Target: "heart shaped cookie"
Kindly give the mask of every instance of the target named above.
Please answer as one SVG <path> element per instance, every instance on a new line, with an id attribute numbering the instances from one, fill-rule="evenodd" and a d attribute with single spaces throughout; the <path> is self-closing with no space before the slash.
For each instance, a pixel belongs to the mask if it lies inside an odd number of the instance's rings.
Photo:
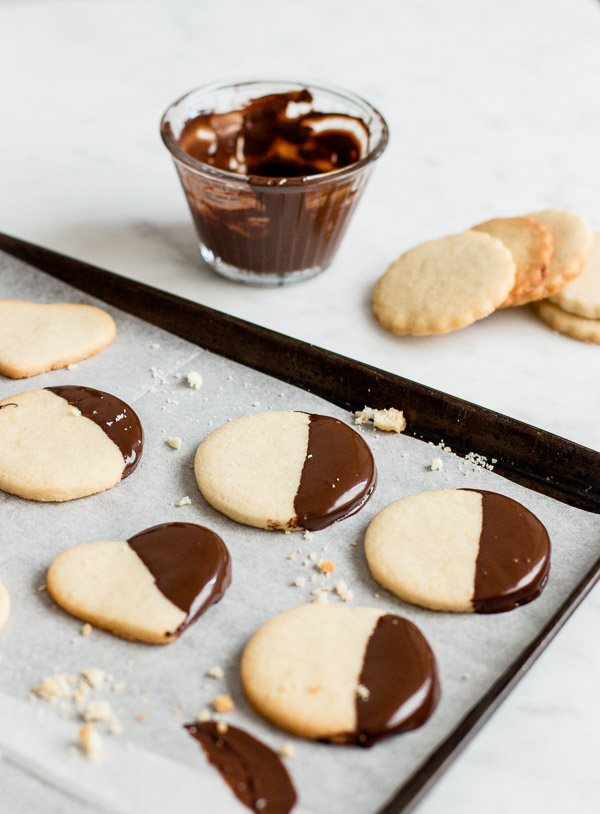
<path id="1" fill-rule="evenodd" d="M 102 310 L 93 306 L 67 303 L 43 304 L 17 300 L 0 300 L 0 373 L 11 378 L 25 378 L 51 370 L 61 368 L 94 355 L 112 342 L 116 334 L 115 324 L 111 316 Z"/>
<path id="2" fill-rule="evenodd" d="M 143 448 L 143 430 L 137 415 L 125 402 L 107 393 L 91 388 L 75 386 L 61 386 L 23 392 L 0 401 L 0 489 L 27 499 L 49 502 L 70 500 L 100 492 L 114 486 L 137 467 Z"/>
<path id="3" fill-rule="evenodd" d="M 155 526 L 121 542 L 99 542 L 77 545 L 61 553 L 52 563 L 47 576 L 47 588 L 53 599 L 70 614 L 126 639 L 158 644 L 172 642 L 213 604 L 220 600 L 231 582 L 231 562 L 228 550 L 221 538 L 209 529 L 190 523 L 173 522 Z"/>

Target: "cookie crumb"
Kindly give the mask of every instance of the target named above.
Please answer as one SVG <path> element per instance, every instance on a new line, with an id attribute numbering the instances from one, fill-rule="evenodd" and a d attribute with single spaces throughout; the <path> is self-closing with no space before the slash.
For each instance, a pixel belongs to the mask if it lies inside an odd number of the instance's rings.
<path id="1" fill-rule="evenodd" d="M 209 710 L 207 708 L 203 708 L 197 716 L 196 721 L 199 723 L 203 723 L 208 721 L 211 717 Z"/>
<path id="2" fill-rule="evenodd" d="M 182 438 L 177 436 L 169 436 L 166 440 L 167 445 L 172 448 L 176 450 L 180 449 L 182 442 Z"/>
<path id="3" fill-rule="evenodd" d="M 334 571 L 335 567 L 334 563 L 329 560 L 318 560 L 317 566 L 322 574 L 326 575 Z"/>
<path id="4" fill-rule="evenodd" d="M 71 363 L 66 366 L 67 371 L 68 369 L 69 371 L 77 368 L 77 363 Z"/>
<path id="5" fill-rule="evenodd" d="M 431 463 L 430 467 L 431 471 L 439 471 L 443 469 L 443 462 L 441 458 L 435 458 Z"/>
<path id="6" fill-rule="evenodd" d="M 304 587 L 306 581 L 304 577 L 298 577 L 294 580 L 293 585 L 296 587 Z"/>
<path id="7" fill-rule="evenodd" d="M 218 721 L 216 724 L 216 729 L 219 734 L 226 734 L 228 730 L 228 724 L 224 721 Z"/>
<path id="8" fill-rule="evenodd" d="M 91 625 L 92 624 L 86 623 L 81 627 L 80 634 L 80 635 L 84 636 L 88 636 L 92 633 L 93 629 Z"/>
<path id="9" fill-rule="evenodd" d="M 290 560 L 294 560 L 296 556 L 296 552 L 293 552 L 287 556 L 287 559 Z"/>
<path id="10" fill-rule="evenodd" d="M 466 672 L 461 676 L 462 680 L 468 680 L 471 678 L 471 674 L 467 672 Z"/>
<path id="11" fill-rule="evenodd" d="M 206 674 L 210 677 L 214 679 L 221 679 L 224 677 L 224 673 L 223 668 L 217 665 L 212 667 L 208 670 Z"/>
<path id="12" fill-rule="evenodd" d="M 304 539 L 309 540 L 312 538 L 313 534 L 307 529 L 308 530 L 305 530 L 303 535 Z"/>
<path id="13" fill-rule="evenodd" d="M 406 428 L 406 421 L 402 412 L 394 408 L 389 408 L 381 410 L 370 408 L 365 406 L 363 410 L 354 412 L 355 425 L 363 425 L 372 420 L 375 428 L 385 431 L 400 433 Z"/>
<path id="14" fill-rule="evenodd" d="M 101 737 L 93 725 L 88 724 L 79 729 L 79 740 L 80 746 L 87 759 L 93 762 L 99 762 L 103 760 L 105 755 Z"/>
<path id="15" fill-rule="evenodd" d="M 112 691 L 115 692 L 120 692 L 124 690 L 126 686 L 126 682 L 125 681 L 121 681 L 116 683 L 112 686 Z"/>
<path id="16" fill-rule="evenodd" d="M 51 702 L 58 698 L 71 698 L 78 683 L 77 677 L 69 674 L 59 674 L 44 678 L 42 682 L 38 686 L 34 687 L 33 692 L 36 696 L 46 701 Z"/>
<path id="17" fill-rule="evenodd" d="M 139 715 L 138 715 L 136 720 L 141 723 L 145 722 L 147 719 L 147 714 L 143 713 Z"/>
<path id="18" fill-rule="evenodd" d="M 152 350 L 153 349 L 156 350 L 160 348 L 160 344 L 156 342 L 152 342 L 150 346 Z"/>
<path id="19" fill-rule="evenodd" d="M 104 700 L 96 700 L 89 703 L 80 713 L 84 721 L 89 722 L 100 722 L 111 723 L 115 720 L 109 703 Z"/>
<path id="20" fill-rule="evenodd" d="M 203 379 L 201 375 L 196 371 L 193 370 L 188 373 L 186 378 L 187 384 L 190 388 L 195 389 L 199 389 L 203 383 Z"/>
<path id="21" fill-rule="evenodd" d="M 260 407 L 260 402 L 258 401 L 254 401 L 252 405 L 254 407 Z"/>
<path id="22" fill-rule="evenodd" d="M 230 712 L 234 710 L 235 706 L 234 702 L 230 695 L 226 694 L 221 694 L 223 695 L 218 695 L 213 698 L 212 705 L 216 712 L 221 714 Z"/>
<path id="23" fill-rule="evenodd" d="M 76 407 L 72 405 L 70 405 L 69 410 L 70 415 L 77 417 L 81 416 L 81 411 Z"/>
<path id="24" fill-rule="evenodd" d="M 43 592 L 47 590 L 47 588 L 46 584 L 42 584 L 44 585 L 41 585 L 37 588 L 38 592 Z"/>
<path id="25" fill-rule="evenodd" d="M 104 671 L 99 668 L 96 667 L 83 670 L 81 674 L 88 684 L 93 688 L 99 688 L 102 684 L 104 680 Z"/>
<path id="26" fill-rule="evenodd" d="M 335 591 L 338 596 L 345 602 L 352 600 L 353 596 L 353 592 L 349 588 L 347 584 L 344 580 L 339 580 L 335 587 Z"/>
<path id="27" fill-rule="evenodd" d="M 368 700 L 370 696 L 370 691 L 366 686 L 362 684 L 358 684 L 356 689 L 356 693 L 358 697 L 362 700 Z"/>
<path id="28" fill-rule="evenodd" d="M 174 504 L 177 507 L 182 507 L 191 504 L 191 500 L 189 496 L 185 496 Z"/>
<path id="29" fill-rule="evenodd" d="M 351 541 L 350 545 L 354 547 L 356 547 L 358 544 L 356 540 L 352 540 L 354 541 Z"/>
<path id="30" fill-rule="evenodd" d="M 290 741 L 286 741 L 280 748 L 279 753 L 282 757 L 291 758 L 295 756 L 295 750 L 293 745 Z"/>

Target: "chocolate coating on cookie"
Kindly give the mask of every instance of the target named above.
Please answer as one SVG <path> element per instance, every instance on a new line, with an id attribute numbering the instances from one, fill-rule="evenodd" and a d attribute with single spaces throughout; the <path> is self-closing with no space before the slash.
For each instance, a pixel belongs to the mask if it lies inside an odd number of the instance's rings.
<path id="1" fill-rule="evenodd" d="M 473 603 L 475 611 L 479 613 L 494 613 L 508 611 L 534 600 L 540 595 L 548 579 L 550 564 L 550 542 L 547 530 L 535 515 L 515 500 L 493 492 L 481 490 L 465 490 L 478 492 L 482 498 L 482 527 L 476 564 Z"/>
<path id="2" fill-rule="evenodd" d="M 231 583 L 231 559 L 226 545 L 218 535 L 205 527 L 190 523 L 175 522 L 158 525 L 141 532 L 128 540 L 128 544 L 135 552 L 155 579 L 156 586 L 162 594 L 186 614 L 185 620 L 171 635 L 178 636 L 195 621 L 213 604 L 220 600 Z"/>
<path id="3" fill-rule="evenodd" d="M 246 732 L 236 727 L 227 726 L 226 731 L 219 731 L 217 722 L 209 721 L 202 723 L 186 724 L 185 729 L 198 741 L 209 761 L 219 772 L 239 800 L 251 810 L 260 814 L 288 814 L 296 803 L 297 795 L 289 775 L 280 758 L 272 749 Z"/>
<path id="4" fill-rule="evenodd" d="M 368 642 L 359 683 L 367 692 L 357 693 L 356 701 L 357 721 L 356 743 L 367 747 L 387 736 L 417 728 L 424 724 L 434 711 L 440 696 L 440 684 L 434 655 L 426 639 L 415 625 L 406 619 L 392 614 L 385 614 L 380 617 Z"/>
<path id="5" fill-rule="evenodd" d="M 120 450 L 126 463 L 121 478 L 126 477 L 132 473 L 138 465 L 143 449 L 143 430 L 139 418 L 130 406 L 115 396 L 93 388 L 70 385 L 65 385 L 45 388 L 68 402 L 79 410 L 81 414 L 99 426 Z"/>
<path id="6" fill-rule="evenodd" d="M 297 515 L 297 525 L 310 531 L 322 529 L 339 520 L 358 512 L 370 498 L 376 486 L 377 476 L 374 460 L 370 449 L 360 435 L 339 420 L 325 416 L 310 414 L 308 448 L 294 505 Z"/>

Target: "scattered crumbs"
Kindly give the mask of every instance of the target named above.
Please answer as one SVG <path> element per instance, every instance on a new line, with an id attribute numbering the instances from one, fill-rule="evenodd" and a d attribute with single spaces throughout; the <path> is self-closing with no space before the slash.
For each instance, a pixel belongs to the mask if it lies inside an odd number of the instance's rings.
<path id="1" fill-rule="evenodd" d="M 380 599 L 380 594 L 375 592 L 373 595 L 374 598 L 376 599 Z"/>
<path id="2" fill-rule="evenodd" d="M 380 410 L 370 408 L 365 406 L 363 410 L 354 412 L 354 420 L 356 425 L 363 425 L 372 420 L 374 427 L 383 431 L 387 431 L 399 433 L 403 432 L 406 427 L 406 422 L 402 411 L 392 408 Z"/>
<path id="3" fill-rule="evenodd" d="M 71 698 L 78 681 L 76 676 L 68 674 L 59 674 L 44 678 L 41 684 L 40 684 L 33 689 L 33 693 L 38 697 L 46 701 L 51 702 L 58 698 Z"/>
<path id="4" fill-rule="evenodd" d="M 93 629 L 90 623 L 85 623 L 81 628 L 79 633 L 83 636 L 88 636 L 91 634 Z"/>
<path id="5" fill-rule="evenodd" d="M 199 713 L 196 718 L 197 723 L 203 723 L 208 721 L 211 717 L 209 710 L 207 708 L 203 708 Z"/>
<path id="6" fill-rule="evenodd" d="M 443 449 L 444 452 L 451 453 L 452 451 L 450 446 L 444 446 Z"/>
<path id="7" fill-rule="evenodd" d="M 317 555 L 315 552 L 311 552 L 308 556 L 308 559 L 313 562 L 316 561 L 317 557 Z"/>
<path id="8" fill-rule="evenodd" d="M 318 560 L 317 566 L 321 573 L 326 575 L 334 571 L 335 567 L 334 563 L 329 560 Z"/>
<path id="9" fill-rule="evenodd" d="M 171 398 L 167 398 L 166 400 L 166 404 L 179 405 L 179 401 Z"/>
<path id="10" fill-rule="evenodd" d="M 81 681 L 79 684 L 72 697 L 73 702 L 77 705 L 82 704 L 85 700 L 90 691 L 90 687 L 85 681 Z"/>
<path id="11" fill-rule="evenodd" d="M 309 579 L 309 581 L 314 583 L 315 582 L 317 578 L 315 574 L 312 574 Z"/>
<path id="12" fill-rule="evenodd" d="M 149 369 L 153 379 L 159 379 L 163 377 L 163 372 L 157 368 L 153 366 Z"/>
<path id="13" fill-rule="evenodd" d="M 219 734 L 226 734 L 228 730 L 228 724 L 224 721 L 218 721 L 216 725 L 216 729 Z"/>
<path id="14" fill-rule="evenodd" d="M 105 754 L 101 737 L 93 725 L 88 724 L 79 729 L 79 744 L 86 758 L 93 762 L 99 762 L 103 760 Z"/>
<path id="15" fill-rule="evenodd" d="M 289 758 L 293 758 L 295 754 L 295 750 L 293 745 L 290 741 L 286 741 L 281 747 L 278 753 L 283 757 Z"/>
<path id="16" fill-rule="evenodd" d="M 224 672 L 221 666 L 213 666 L 207 671 L 206 675 L 214 679 L 222 679 L 224 676 Z"/>
<path id="17" fill-rule="evenodd" d="M 186 378 L 187 384 L 190 388 L 194 389 L 198 389 L 201 387 L 203 380 L 202 376 L 196 371 L 192 370 L 187 374 Z"/>
<path id="18" fill-rule="evenodd" d="M 80 713 L 83 720 L 87 722 L 99 722 L 112 723 L 114 720 L 114 716 L 109 703 L 105 700 L 98 699 L 90 702 Z"/>
<path id="19" fill-rule="evenodd" d="M 47 588 L 46 584 L 42 584 L 44 585 L 41 585 L 37 588 L 38 592 L 42 592 L 47 590 Z"/>
<path id="20" fill-rule="evenodd" d="M 124 690 L 126 686 L 126 682 L 125 681 L 121 681 L 116 683 L 112 686 L 112 691 L 115 692 L 120 692 Z"/>
<path id="21" fill-rule="evenodd" d="M 351 541 L 350 545 L 354 547 L 356 547 L 358 544 L 356 540 L 352 540 L 354 541 Z"/>
<path id="22" fill-rule="evenodd" d="M 353 596 L 353 592 L 349 588 L 347 584 L 344 580 L 339 580 L 335 587 L 335 591 L 338 596 L 345 602 L 352 600 Z"/>
<path id="23" fill-rule="evenodd" d="M 226 694 L 221 694 L 214 697 L 212 701 L 212 705 L 215 711 L 222 714 L 234 711 L 235 705 L 230 695 Z"/>
<path id="24" fill-rule="evenodd" d="M 156 342 L 155 342 L 150 345 L 151 349 L 155 350 L 160 349 L 160 344 Z"/>
<path id="25" fill-rule="evenodd" d="M 328 603 L 328 595 L 325 591 L 320 591 L 316 596 L 314 601 L 320 604 L 324 604 Z"/>
<path id="26" fill-rule="evenodd" d="M 92 688 L 99 688 L 102 684 L 104 680 L 104 671 L 98 667 L 94 667 L 82 671 L 81 675 Z"/>
<path id="27" fill-rule="evenodd" d="M 232 375 L 228 375 L 227 378 L 227 380 L 231 381 L 233 380 L 233 376 Z"/>
<path id="28" fill-rule="evenodd" d="M 77 363 L 71 363 L 66 366 L 67 371 L 68 370 L 72 370 L 76 368 L 77 368 Z"/>
<path id="29" fill-rule="evenodd" d="M 177 507 L 182 507 L 191 504 L 191 500 L 189 496 L 185 496 L 174 504 Z"/>
<path id="30" fill-rule="evenodd" d="M 123 730 L 121 724 L 115 720 L 109 724 L 107 729 L 108 733 L 114 736 L 121 734 Z"/>
<path id="31" fill-rule="evenodd" d="M 138 715 L 136 719 L 138 722 L 142 723 L 146 721 L 147 719 L 147 714 L 143 713 L 139 715 Z"/>
<path id="32" fill-rule="evenodd" d="M 497 462 L 497 459 L 496 458 L 492 458 L 491 461 L 491 462 L 494 466 Z"/>
<path id="33" fill-rule="evenodd" d="M 462 680 L 468 680 L 471 678 L 471 674 L 467 672 L 466 672 L 461 676 Z"/>
<path id="34" fill-rule="evenodd" d="M 169 436 L 166 440 L 167 445 L 172 448 L 176 450 L 180 449 L 182 442 L 182 438 L 177 436 Z"/>
<path id="35" fill-rule="evenodd" d="M 439 471 L 443 469 L 443 462 L 441 458 L 435 458 L 431 463 L 430 467 L 431 471 Z"/>
<path id="36" fill-rule="evenodd" d="M 290 560 L 294 560 L 296 556 L 296 552 L 293 552 L 287 556 L 287 559 Z"/>
<path id="37" fill-rule="evenodd" d="M 252 403 L 253 408 L 254 407 L 260 407 L 260 402 L 258 401 L 256 401 Z"/>
<path id="38" fill-rule="evenodd" d="M 370 696 L 370 691 L 366 686 L 362 684 L 358 684 L 356 688 L 356 693 L 358 697 L 362 700 L 368 700 Z"/>
<path id="39" fill-rule="evenodd" d="M 301 577 L 297 577 L 292 584 L 296 587 L 304 587 L 306 580 L 305 578 L 300 576 Z"/>
<path id="40" fill-rule="evenodd" d="M 304 539 L 309 540 L 311 539 L 313 535 L 309 530 L 305 530 L 303 535 Z"/>
<path id="41" fill-rule="evenodd" d="M 310 563 L 311 562 L 307 559 L 304 559 L 302 563 L 303 566 L 308 566 Z"/>
<path id="42" fill-rule="evenodd" d="M 494 469 L 493 463 L 488 463 L 487 458 L 484 456 L 474 452 L 469 452 L 465 457 L 465 461 L 472 464 L 476 468 L 482 468 L 491 471 Z"/>

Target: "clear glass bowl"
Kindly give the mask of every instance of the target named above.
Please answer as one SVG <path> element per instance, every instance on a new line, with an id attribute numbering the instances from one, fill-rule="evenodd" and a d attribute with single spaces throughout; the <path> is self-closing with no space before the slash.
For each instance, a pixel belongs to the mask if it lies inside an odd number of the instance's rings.
<path id="1" fill-rule="evenodd" d="M 356 95 L 338 89 L 283 81 L 254 81 L 229 84 L 211 84 L 190 92 L 169 107 L 161 120 L 161 135 L 174 160 L 198 234 L 202 257 L 216 272 L 231 279 L 257 284 L 276 285 L 308 279 L 324 270 L 333 259 L 376 160 L 385 149 L 388 139 L 387 125 L 377 110 Z M 184 151 L 178 142 L 186 123 L 204 111 L 223 113 L 239 109 L 252 100 L 268 95 L 308 90 L 313 98 L 314 109 L 327 114 L 341 114 L 359 118 L 364 124 L 368 135 L 364 157 L 346 167 L 317 175 L 278 178 L 230 172 L 199 161 Z"/>

